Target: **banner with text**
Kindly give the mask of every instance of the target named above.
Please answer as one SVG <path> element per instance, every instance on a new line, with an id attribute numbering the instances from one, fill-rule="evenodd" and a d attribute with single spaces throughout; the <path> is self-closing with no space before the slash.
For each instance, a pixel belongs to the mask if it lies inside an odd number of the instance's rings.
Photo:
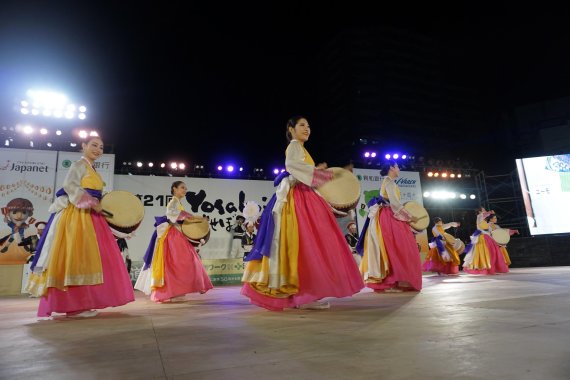
<path id="1" fill-rule="evenodd" d="M 154 230 L 155 217 L 164 215 L 168 203 L 171 199 L 170 189 L 173 182 L 179 180 L 185 182 L 188 188 L 188 193 L 182 203 L 186 211 L 194 215 L 210 217 L 210 237 L 206 245 L 200 248 L 199 252 L 208 273 L 214 283 L 222 284 L 239 283 L 243 272 L 243 251 L 241 247 L 241 239 L 235 239 L 233 230 L 236 225 L 236 216 L 241 215 L 245 202 L 253 201 L 263 208 L 274 192 L 273 181 L 240 180 L 236 179 L 190 178 L 124 175 L 116 175 L 114 181 L 114 190 L 124 190 L 136 194 L 143 203 L 145 211 L 144 219 L 132 238 L 127 241 L 130 257 L 133 262 L 133 279 L 137 276 L 143 258 Z"/>
<path id="2" fill-rule="evenodd" d="M 0 149 L 0 205 L 2 212 L 2 220 L 0 224 L 0 264 L 25 264 L 30 258 L 35 248 L 40 233 L 49 217 L 48 209 L 53 200 L 54 194 L 53 190 L 56 170 L 57 152 L 51 151 L 16 149 Z"/>

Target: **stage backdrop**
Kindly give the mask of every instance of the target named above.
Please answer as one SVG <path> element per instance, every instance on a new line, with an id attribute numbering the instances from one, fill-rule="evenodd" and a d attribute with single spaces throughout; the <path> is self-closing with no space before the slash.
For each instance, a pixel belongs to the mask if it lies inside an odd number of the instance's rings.
<path id="1" fill-rule="evenodd" d="M 378 196 L 381 183 L 381 178 L 378 170 L 368 169 L 360 169 L 354 168 L 353 172 L 359 180 L 361 185 L 361 197 L 356 210 L 358 231 L 360 231 L 366 219 L 368 211 L 367 204 L 371 199 Z M 401 171 L 399 176 L 396 180 L 401 192 L 401 202 L 404 203 L 408 201 L 416 201 L 423 206 L 423 193 L 421 187 L 420 176 L 418 172 L 411 172 Z M 428 250 L 428 243 L 427 230 L 416 235 L 416 240 L 421 248 L 422 262 Z"/>
<path id="2" fill-rule="evenodd" d="M 0 281 L 0 294 L 15 294 L 19 293 L 26 278 L 26 263 L 31 255 L 32 247 L 37 241 L 37 232 L 36 224 L 47 221 L 49 217 L 48 209 L 53 199 L 57 152 L 49 151 L 14 149 L 0 149 L 0 206 L 2 210 L 2 219 L 0 223 L 0 265 L 6 265 L 2 269 Z"/>
<path id="3" fill-rule="evenodd" d="M 145 207 L 145 216 L 134 237 L 128 240 L 129 254 L 133 262 L 132 277 L 136 278 L 150 239 L 154 231 L 154 217 L 164 215 L 166 206 L 171 197 L 170 187 L 173 182 L 179 180 L 185 182 L 189 191 L 182 203 L 185 209 L 192 214 L 209 217 L 211 234 L 208 243 L 199 250 L 205 267 L 213 282 L 217 284 L 239 284 L 244 267 L 242 254 L 232 250 L 233 235 L 232 230 L 235 224 L 236 216 L 241 214 L 245 201 L 254 201 L 263 208 L 274 192 L 273 181 L 262 181 L 229 179 L 189 178 L 124 175 L 115 175 L 114 180 L 114 190 L 125 190 L 133 193 L 140 197 Z"/>

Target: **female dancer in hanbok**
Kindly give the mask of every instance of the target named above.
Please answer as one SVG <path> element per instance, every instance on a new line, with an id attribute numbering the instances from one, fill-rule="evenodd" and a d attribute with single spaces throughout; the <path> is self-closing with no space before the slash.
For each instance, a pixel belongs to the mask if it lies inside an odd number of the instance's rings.
<path id="1" fill-rule="evenodd" d="M 369 202 L 369 212 L 360 237 L 357 249 L 363 256 L 360 267 L 366 286 L 378 292 L 400 292 L 406 290 L 420 291 L 422 287 L 422 280 L 421 261 L 414 235 L 408 222 L 418 221 L 404 207 L 400 202 L 400 192 L 395 180 L 399 175 L 400 170 L 396 161 L 389 161 L 383 167 L 380 174 L 385 177 L 381 185 L 379 197 Z"/>
<path id="2" fill-rule="evenodd" d="M 480 207 L 477 211 L 477 230 L 471 236 L 471 243 L 467 245 L 465 251 L 466 253 L 463 266 L 464 271 L 470 274 L 490 275 L 498 273 L 507 273 L 509 270 L 499 246 L 491 236 L 488 224 L 486 218 L 494 214 L 494 211 L 486 211 L 484 207 Z"/>
<path id="3" fill-rule="evenodd" d="M 94 161 L 103 154 L 103 141 L 98 137 L 92 137 L 82 144 L 84 157 L 72 164 L 54 203 L 50 207 L 51 216 L 38 244 L 27 286 L 27 291 L 34 296 L 41 297 L 38 312 L 38 317 L 47 317 L 54 313 L 64 313 L 72 317 L 94 317 L 99 309 L 123 305 L 134 300 L 133 288 L 116 241 L 105 219 L 101 214 L 102 210 L 99 202 L 104 184 L 103 180 L 93 167 Z"/>
<path id="4" fill-rule="evenodd" d="M 198 254 L 181 230 L 181 224 L 187 219 L 195 219 L 192 215 L 185 211 L 180 200 L 186 196 L 187 188 L 183 181 L 175 181 L 171 186 L 172 199 L 166 207 L 166 216 L 156 217 L 155 230 L 144 258 L 144 266 L 135 285 L 135 289 L 140 290 L 149 295 L 151 300 L 159 303 L 183 301 L 186 294 L 199 292 L 204 293 L 213 287 Z"/>
<path id="5" fill-rule="evenodd" d="M 422 269 L 427 272 L 436 272 L 437 274 L 454 275 L 458 274 L 460 261 L 459 255 L 455 249 L 454 250 L 453 242 L 447 240 L 444 234 L 447 229 L 451 227 L 459 227 L 460 224 L 456 222 L 444 223 L 441 218 L 437 217 L 434 220 L 435 224 L 432 231 L 434 237 L 429 245 L 430 249 L 423 264 Z"/>
<path id="6" fill-rule="evenodd" d="M 325 297 L 347 297 L 359 292 L 363 287 L 357 266 L 330 207 L 326 202 L 314 189 L 333 178 L 332 171 L 317 167 L 304 145 L 307 141 L 311 132 L 308 121 L 303 117 L 296 117 L 288 120 L 286 134 L 290 142 L 286 152 L 285 171 L 274 181 L 278 189 L 263 212 L 256 241 L 246 259 L 247 263 L 242 280 L 244 284 L 241 293 L 249 298 L 251 303 L 267 309 L 277 311 L 294 307 L 306 309 L 327 309 L 330 305 L 326 302 L 320 300 Z"/>
<path id="7" fill-rule="evenodd" d="M 496 224 L 497 220 L 497 215 L 495 214 L 491 214 L 493 215 L 489 215 L 486 219 L 488 223 L 490 232 L 495 231 L 493 230 L 501 228 L 500 226 Z M 511 262 L 510 257 L 506 248 L 506 245 L 499 245 L 499 247 L 504 259 L 507 266 L 511 266 Z M 519 234 L 519 231 L 517 230 L 508 229 L 509 235 Z"/>

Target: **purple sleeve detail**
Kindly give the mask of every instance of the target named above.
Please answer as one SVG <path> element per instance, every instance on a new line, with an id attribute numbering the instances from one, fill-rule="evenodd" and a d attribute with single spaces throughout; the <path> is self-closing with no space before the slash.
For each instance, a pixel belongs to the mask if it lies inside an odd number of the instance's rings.
<path id="1" fill-rule="evenodd" d="M 325 183 L 328 182 L 333 179 L 333 172 L 329 170 L 323 169 L 319 169 L 315 168 L 313 174 L 312 182 L 311 183 L 311 187 L 317 187 L 321 186 Z"/>
<path id="2" fill-rule="evenodd" d="M 90 195 L 89 194 L 86 190 L 78 201 L 75 206 L 78 208 L 83 209 L 87 209 L 92 207 L 98 204 L 100 200 Z"/>

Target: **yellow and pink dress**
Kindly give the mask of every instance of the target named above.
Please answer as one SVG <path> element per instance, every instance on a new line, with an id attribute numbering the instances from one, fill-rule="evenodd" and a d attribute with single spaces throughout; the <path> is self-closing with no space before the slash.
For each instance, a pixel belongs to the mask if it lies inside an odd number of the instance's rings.
<path id="1" fill-rule="evenodd" d="M 135 284 L 135 289 L 139 290 L 150 296 L 151 300 L 157 302 L 164 302 L 176 297 L 184 296 L 186 294 L 199 292 L 204 293 L 213 287 L 209 277 L 196 251 L 181 230 L 181 224 L 187 218 L 191 218 L 190 214 L 185 211 L 179 199 L 174 196 L 166 208 L 166 216 L 156 217 L 155 230 L 144 258 L 144 265 Z"/>
<path id="2" fill-rule="evenodd" d="M 467 245 L 465 250 L 466 254 L 464 259 L 463 270 L 470 274 L 492 275 L 498 273 L 505 273 L 509 272 L 508 265 L 499 246 L 491 236 L 489 225 L 485 219 L 491 212 L 484 212 L 477 215 L 477 225 L 478 229 L 471 235 L 471 243 Z"/>
<path id="3" fill-rule="evenodd" d="M 433 238 L 429 245 L 430 249 L 422 266 L 422 269 L 427 272 L 434 272 L 448 274 L 458 274 L 460 261 L 459 255 L 452 245 L 452 242 L 447 241 L 444 235 L 446 229 L 456 226 L 458 225 L 452 222 L 441 225 L 436 225 L 432 228 Z"/>
<path id="4" fill-rule="evenodd" d="M 411 220 L 411 216 L 400 202 L 400 194 L 399 187 L 392 178 L 386 176 L 382 183 L 380 191 L 380 197 L 373 199 L 369 204 L 369 212 L 357 246 L 357 251 L 363 255 L 360 268 L 366 286 L 379 292 L 389 289 L 398 288 L 405 290 L 422 290 L 422 278 L 421 261 L 414 235 L 408 222 Z"/>
<path id="5" fill-rule="evenodd" d="M 115 238 L 103 216 L 90 209 L 99 202 L 104 185 L 103 180 L 87 160 L 83 158 L 71 165 L 62 188 L 58 191 L 56 200 L 50 207 L 51 216 L 39 242 L 27 285 L 27 291 L 37 297 L 41 297 L 37 316 L 46 317 L 54 313 L 73 313 L 87 310 L 118 306 L 134 301 L 133 287 Z"/>
<path id="6" fill-rule="evenodd" d="M 500 245 L 499 243 L 499 248 L 501 252 L 506 265 L 509 266 L 511 265 L 511 262 L 509 254 L 506 248 L 506 245 Z M 489 222 L 489 228 L 491 232 L 496 229 L 500 229 L 501 227 L 495 223 Z M 514 230 L 510 229 L 508 229 L 509 235 L 514 235 L 512 234 L 518 233 Z"/>
<path id="7" fill-rule="evenodd" d="M 354 259 L 329 205 L 314 189 L 332 178 L 332 171 L 317 169 L 311 156 L 299 141 L 292 139 L 286 151 L 286 171 L 275 180 L 277 190 L 267 205 L 262 215 L 256 241 L 246 259 L 247 263 L 242 280 L 244 284 L 241 293 L 250 299 L 251 303 L 264 308 L 277 311 L 310 303 L 326 297 L 347 297 L 359 292 L 364 286 Z"/>

